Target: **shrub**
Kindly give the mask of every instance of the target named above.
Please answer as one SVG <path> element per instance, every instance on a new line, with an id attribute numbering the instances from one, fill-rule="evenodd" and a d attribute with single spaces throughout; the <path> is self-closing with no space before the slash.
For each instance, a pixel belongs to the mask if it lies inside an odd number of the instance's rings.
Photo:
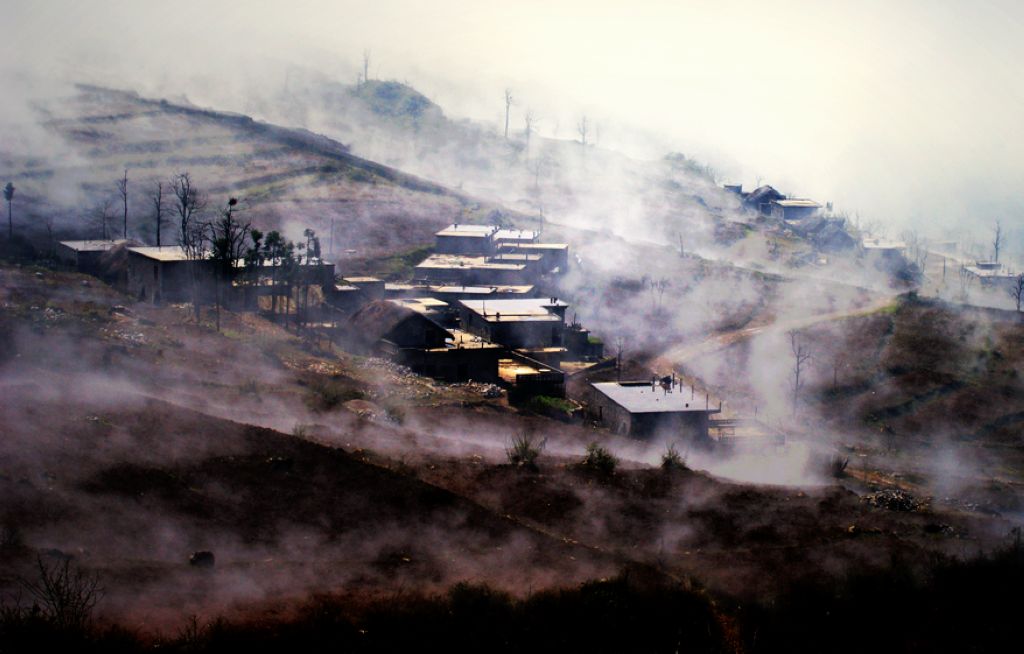
<path id="1" fill-rule="evenodd" d="M 544 447 L 544 443 L 536 444 L 532 438 L 525 434 L 520 434 L 513 438 L 510 446 L 506 448 L 506 455 L 510 465 L 531 469 L 537 469 L 536 461 Z"/>
<path id="2" fill-rule="evenodd" d="M 49 624 L 58 629 L 65 630 L 83 630 L 89 625 L 94 607 L 104 593 L 95 575 L 85 573 L 72 565 L 70 558 L 51 565 L 44 563 L 43 558 L 37 558 L 39 577 L 34 581 L 21 580 L 21 585 L 27 592 L 33 604 L 32 612 L 36 613 Z"/>
<path id="3" fill-rule="evenodd" d="M 570 401 L 560 398 L 540 395 L 533 397 L 527 402 L 526 407 L 531 412 L 550 417 L 561 419 L 566 419 L 571 418 L 576 406 Z"/>
<path id="4" fill-rule="evenodd" d="M 595 441 L 587 446 L 586 455 L 580 463 L 582 468 L 603 474 L 609 475 L 613 473 L 617 464 L 616 458 L 605 448 L 601 446 Z"/>
<path id="5" fill-rule="evenodd" d="M 309 385 L 311 395 L 309 401 L 311 408 L 320 411 L 328 411 L 335 408 L 345 402 L 354 399 L 361 399 L 365 396 L 363 392 L 337 380 L 316 378 Z"/>
<path id="6" fill-rule="evenodd" d="M 686 460 L 678 451 L 674 443 L 670 443 L 667 447 L 661 458 L 661 466 L 663 470 L 679 470 L 686 469 Z"/>

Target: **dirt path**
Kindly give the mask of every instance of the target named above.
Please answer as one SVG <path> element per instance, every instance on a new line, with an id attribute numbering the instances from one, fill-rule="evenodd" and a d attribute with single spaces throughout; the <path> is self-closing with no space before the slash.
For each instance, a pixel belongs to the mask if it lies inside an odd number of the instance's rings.
<path id="1" fill-rule="evenodd" d="M 656 371 L 676 370 L 693 359 L 725 349 L 735 344 L 762 334 L 804 329 L 813 325 L 872 314 L 892 304 L 895 296 L 887 296 L 875 300 L 866 306 L 857 309 L 819 314 L 715 334 L 701 342 L 676 346 L 665 351 L 649 360 L 646 364 Z"/>

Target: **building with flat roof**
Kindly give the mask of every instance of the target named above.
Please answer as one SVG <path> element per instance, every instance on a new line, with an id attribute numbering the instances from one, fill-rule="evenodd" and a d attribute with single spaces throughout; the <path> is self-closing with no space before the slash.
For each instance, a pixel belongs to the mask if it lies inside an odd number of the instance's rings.
<path id="1" fill-rule="evenodd" d="M 973 265 L 963 266 L 967 273 L 980 282 L 981 286 L 989 288 L 995 288 L 1012 289 L 1015 285 L 1018 277 L 1020 273 L 1012 272 L 1000 262 L 990 261 L 976 261 Z"/>
<path id="2" fill-rule="evenodd" d="M 641 438 L 683 439 L 698 444 L 710 443 L 709 432 L 710 416 L 721 412 L 721 404 L 712 407 L 709 397 L 699 398 L 676 382 L 673 377 L 660 380 L 592 383 L 588 410 L 592 417 L 616 433 Z"/>
<path id="3" fill-rule="evenodd" d="M 512 243 L 503 243 L 499 246 L 500 252 L 536 254 L 542 256 L 542 273 L 547 274 L 562 274 L 568 271 L 569 251 L 568 244 L 560 243 L 514 242 Z"/>
<path id="4" fill-rule="evenodd" d="M 508 229 L 498 229 L 494 234 L 493 238 L 499 246 L 507 244 L 519 243 L 523 244 L 536 242 L 540 236 L 539 232 L 530 230 Z"/>
<path id="5" fill-rule="evenodd" d="M 455 223 L 435 233 L 435 249 L 436 253 L 449 254 L 485 255 L 494 253 L 496 242 L 494 237 L 500 228 L 493 225 L 486 225 L 464 224 Z"/>
<path id="6" fill-rule="evenodd" d="M 777 199 L 770 201 L 771 213 L 771 217 L 781 220 L 799 220 L 813 216 L 822 208 L 822 205 L 815 201 L 808 199 Z"/>
<path id="7" fill-rule="evenodd" d="M 141 301 L 164 302 L 183 302 L 191 299 L 192 285 L 195 282 L 202 296 L 201 301 L 206 301 L 212 292 L 212 282 L 215 271 L 215 262 L 207 258 L 192 260 L 179 245 L 172 246 L 145 246 L 128 248 L 126 285 L 128 294 Z"/>
<path id="8" fill-rule="evenodd" d="M 512 349 L 560 348 L 565 346 L 565 316 L 568 304 L 555 298 L 529 298 L 525 299 L 483 300 L 462 300 L 458 302 L 460 320 L 463 329 L 494 342 L 500 343 Z"/>
<path id="9" fill-rule="evenodd" d="M 62 241 L 58 243 L 55 251 L 58 261 L 82 273 L 96 275 L 100 272 L 100 259 L 102 255 L 118 246 L 131 243 L 131 241 L 124 239 L 116 239 L 114 240 L 86 240 Z"/>
<path id="10" fill-rule="evenodd" d="M 445 253 L 434 253 L 415 266 L 414 278 L 433 284 L 478 286 L 491 285 L 529 285 L 535 281 L 536 273 L 523 262 L 491 262 L 487 256 L 479 255 L 461 255 Z"/>

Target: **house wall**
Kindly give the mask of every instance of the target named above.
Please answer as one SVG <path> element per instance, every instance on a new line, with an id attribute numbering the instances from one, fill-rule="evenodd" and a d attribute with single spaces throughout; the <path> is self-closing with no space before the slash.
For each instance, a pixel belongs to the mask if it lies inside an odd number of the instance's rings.
<path id="1" fill-rule="evenodd" d="M 474 255 L 487 255 L 493 253 L 494 249 L 494 242 L 492 238 L 488 237 L 472 237 L 449 235 L 435 235 L 435 251 L 439 253 Z"/>
<path id="2" fill-rule="evenodd" d="M 402 348 L 438 348 L 445 347 L 446 339 L 450 336 L 447 331 L 424 317 L 417 315 L 403 320 L 383 337 Z"/>
<path id="3" fill-rule="evenodd" d="M 480 348 L 465 347 L 439 350 L 403 349 L 398 351 L 394 357 L 398 362 L 411 368 L 414 372 L 450 383 L 473 381 L 496 384 L 499 380 L 498 369 L 498 360 L 502 352 L 498 347 Z"/>
<path id="4" fill-rule="evenodd" d="M 196 268 L 201 301 L 209 301 L 214 292 L 212 285 L 213 274 L 212 261 L 159 261 L 130 251 L 127 264 L 126 287 L 127 293 L 139 301 L 160 302 L 184 302 L 192 300 L 192 287 L 191 266 Z"/>
<path id="5" fill-rule="evenodd" d="M 525 321 L 489 322 L 477 313 L 463 307 L 460 310 L 460 319 L 464 330 L 510 348 L 563 347 L 565 342 L 565 323 L 555 321 Z"/>
<path id="6" fill-rule="evenodd" d="M 771 213 L 774 218 L 785 220 L 799 220 L 814 216 L 819 210 L 819 208 L 813 207 L 785 207 L 775 204 L 773 204 Z"/>

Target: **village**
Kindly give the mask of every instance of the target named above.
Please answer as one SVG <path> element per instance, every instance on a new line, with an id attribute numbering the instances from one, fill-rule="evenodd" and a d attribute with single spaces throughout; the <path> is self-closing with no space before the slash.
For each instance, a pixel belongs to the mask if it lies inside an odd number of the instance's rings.
<path id="1" fill-rule="evenodd" d="M 408 279 L 386 280 L 355 270 L 339 273 L 334 264 L 321 257 L 319 239 L 308 229 L 296 255 L 275 232 L 261 248 L 257 231 L 253 249 L 233 259 L 227 267 L 206 252 L 192 252 L 179 245 L 147 246 L 125 239 L 61 241 L 56 256 L 64 267 L 103 278 L 139 302 L 213 304 L 237 311 L 257 311 L 286 325 L 291 321 L 308 336 L 357 354 L 388 359 L 416 374 L 449 384 L 473 382 L 500 388 L 511 403 L 522 407 L 533 400 L 608 432 L 658 443 L 679 443 L 684 449 L 734 446 L 738 434 L 756 437 L 743 442 L 774 446 L 786 442 L 782 431 L 756 420 L 756 406 L 723 413 L 724 400 L 685 382 L 674 369 L 648 370 L 641 377 L 622 378 L 621 351 L 610 353 L 591 325 L 583 325 L 564 297 L 560 282 L 575 263 L 568 243 L 544 241 L 539 231 L 492 224 L 453 223 L 435 233 L 433 246 L 413 267 Z M 855 252 L 858 260 L 899 282 L 913 265 L 906 242 L 852 234 L 845 220 L 813 200 L 787 198 L 769 185 L 745 193 L 739 185 L 724 186 L 742 200 L 749 225 L 764 232 L 768 239 L 795 238 L 810 245 L 816 261 L 825 262 L 831 254 Z M 976 275 L 985 286 L 1011 286 L 1016 277 L 994 262 L 979 261 L 961 267 L 961 276 Z"/>
<path id="2" fill-rule="evenodd" d="M 686 447 L 712 447 L 721 429 L 713 418 L 722 411 L 722 401 L 700 396 L 675 376 L 623 380 L 616 372 L 621 362 L 606 353 L 604 343 L 570 313 L 570 305 L 558 297 L 559 280 L 571 264 L 569 243 L 545 243 L 537 231 L 487 225 L 454 223 L 436 233 L 433 252 L 415 266 L 413 278 L 400 283 L 362 275 L 336 275 L 335 265 L 314 255 L 296 259 L 286 281 L 282 260 L 235 261 L 226 296 L 216 299 L 216 263 L 207 257 L 192 257 L 180 246 L 142 246 L 125 239 L 60 241 L 57 257 L 66 268 L 108 279 L 116 287 L 141 302 L 162 303 L 215 302 L 236 310 L 262 311 L 286 323 L 293 318 L 308 333 L 359 354 L 387 358 L 415 373 L 446 383 L 476 382 L 502 388 L 512 403 L 521 405 L 535 398 L 558 401 L 573 413 L 615 434 L 660 442 L 680 441 Z M 596 373 L 600 381 L 588 382 L 588 373 Z M 584 381 L 569 384 L 569 377 Z"/>

